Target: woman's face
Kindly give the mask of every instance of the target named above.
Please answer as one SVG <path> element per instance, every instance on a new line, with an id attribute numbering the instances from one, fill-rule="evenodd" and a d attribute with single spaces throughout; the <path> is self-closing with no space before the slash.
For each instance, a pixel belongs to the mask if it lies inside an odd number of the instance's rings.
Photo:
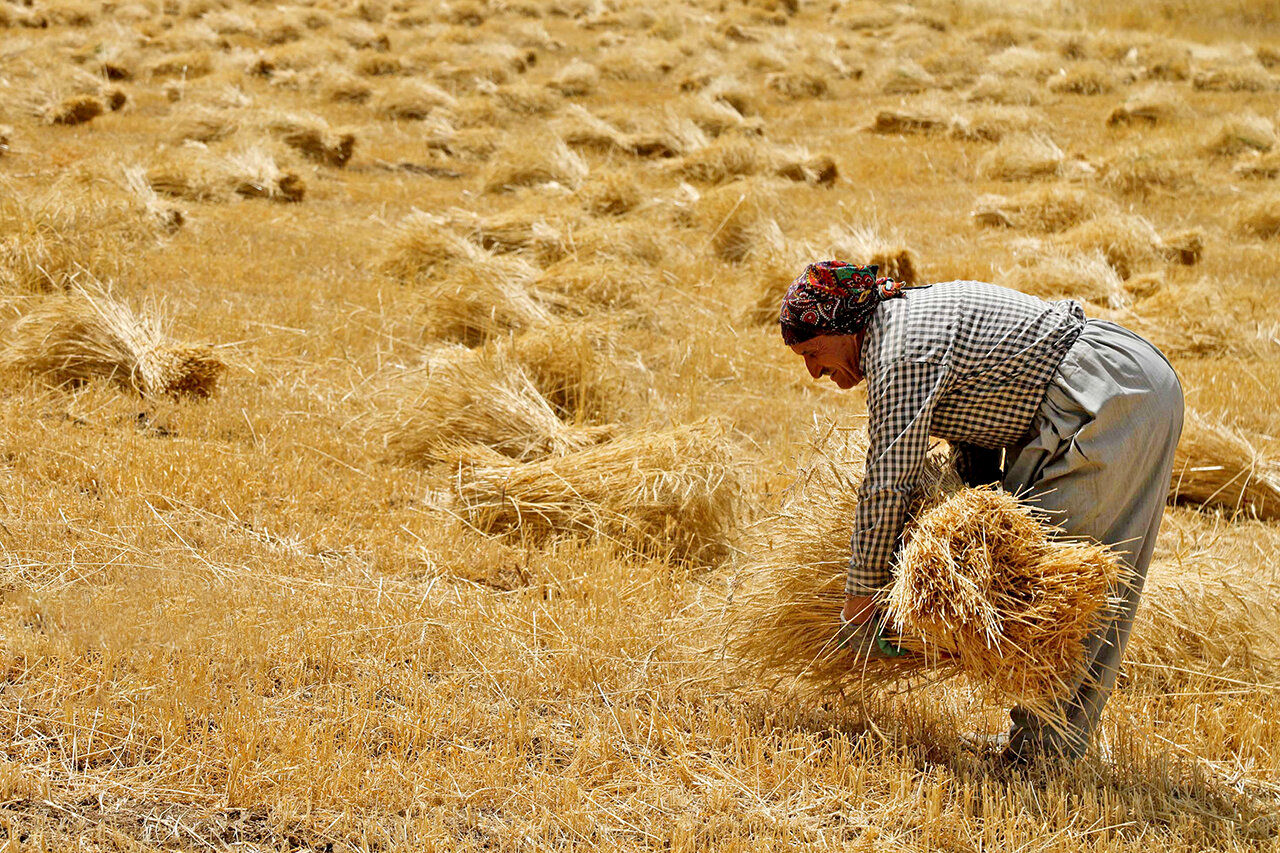
<path id="1" fill-rule="evenodd" d="M 790 346 L 794 353 L 802 357 L 811 376 L 816 379 L 827 376 L 841 389 L 848 390 L 862 382 L 864 377 L 860 364 L 862 342 L 866 331 L 853 335 L 822 335 Z"/>

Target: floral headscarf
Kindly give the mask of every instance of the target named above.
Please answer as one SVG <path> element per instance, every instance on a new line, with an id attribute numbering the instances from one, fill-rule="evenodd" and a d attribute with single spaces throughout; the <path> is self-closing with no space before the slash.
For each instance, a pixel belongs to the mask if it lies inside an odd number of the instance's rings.
<path id="1" fill-rule="evenodd" d="M 877 278 L 878 265 L 857 266 L 841 261 L 823 261 L 809 264 L 790 286 L 783 300 L 779 320 L 783 339 L 790 346 L 823 334 L 856 334 L 864 329 L 878 304 L 885 299 L 900 296 L 905 283 L 886 278 Z"/>

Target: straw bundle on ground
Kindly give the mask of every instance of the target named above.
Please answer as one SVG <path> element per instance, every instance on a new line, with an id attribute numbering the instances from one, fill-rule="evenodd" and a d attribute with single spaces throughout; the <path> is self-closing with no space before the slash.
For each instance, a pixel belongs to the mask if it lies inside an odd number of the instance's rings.
<path id="1" fill-rule="evenodd" d="M 1176 152 L 1170 148 L 1133 147 L 1121 151 L 1101 163 L 1100 176 L 1102 185 L 1124 194 L 1144 196 L 1158 190 L 1169 191 L 1176 190 L 1195 182 L 1194 168 L 1180 160 Z"/>
<path id="2" fill-rule="evenodd" d="M 599 85 L 600 77 L 600 71 L 595 65 L 580 59 L 574 59 L 559 71 L 548 84 L 552 88 L 563 96 L 568 97 L 578 97 L 591 94 Z"/>
<path id="3" fill-rule="evenodd" d="M 978 162 L 978 172 L 981 177 L 993 180 L 1028 180 L 1056 175 L 1062 167 L 1065 157 L 1061 149 L 1049 138 L 1038 134 L 1018 134 L 1002 140 L 998 146 L 983 156 Z"/>
<path id="4" fill-rule="evenodd" d="M 919 104 L 885 108 L 879 109 L 867 129 L 872 133 L 895 134 L 921 133 L 925 134 L 946 132 L 951 126 L 951 115 L 934 104 Z"/>
<path id="5" fill-rule="evenodd" d="M 79 94 L 67 97 L 56 103 L 49 105 L 43 112 L 43 118 L 48 124 L 65 125 L 74 125 L 86 123 L 103 114 L 107 108 L 100 98 L 87 94 Z"/>
<path id="6" fill-rule="evenodd" d="M 1234 228 L 1238 233 L 1248 236 L 1265 239 L 1274 239 L 1280 237 L 1280 192 L 1273 191 L 1241 204 L 1236 211 L 1234 217 Z"/>
<path id="7" fill-rule="evenodd" d="M 1116 88 L 1117 82 L 1116 75 L 1110 66 L 1101 62 L 1090 61 L 1083 62 L 1050 77 L 1046 85 L 1050 91 L 1061 94 L 1098 95 L 1110 93 Z"/>
<path id="8" fill-rule="evenodd" d="M 226 366 L 210 347 L 186 345 L 172 341 L 154 319 L 137 315 L 121 303 L 105 295 L 79 290 L 47 300 L 34 310 L 20 317 L 9 330 L 0 357 L 0 366 L 35 375 L 54 384 L 77 385 L 90 380 L 104 379 L 140 393 L 204 397 L 211 395 Z"/>
<path id="9" fill-rule="evenodd" d="M 916 260 L 913 251 L 900 241 L 882 234 L 874 228 L 867 226 L 832 226 L 819 246 L 829 257 L 860 265 L 874 264 L 879 267 L 879 275 L 904 282 L 909 285 L 919 283 Z"/>
<path id="10" fill-rule="evenodd" d="M 724 183 L 734 179 L 758 173 L 768 168 L 770 158 L 759 140 L 742 137 L 726 137 L 716 140 L 706 147 L 692 152 L 684 157 L 675 169 L 676 174 L 685 179 L 707 183 Z"/>
<path id="11" fill-rule="evenodd" d="M 503 458 L 528 459 L 567 452 L 587 444 L 592 438 L 562 422 L 521 366 L 500 349 L 476 352 L 457 345 L 437 351 L 422 368 L 407 372 L 383 393 L 379 412 L 371 421 L 371 431 L 382 436 L 383 445 L 391 457 L 410 464 L 425 465 L 446 461 L 459 445 L 476 444 Z"/>
<path id="12" fill-rule="evenodd" d="M 489 349 L 498 354 L 497 358 L 519 365 L 561 419 L 573 423 L 615 423 L 623 417 L 626 379 L 619 367 L 621 355 L 611 333 L 612 322 L 579 320 L 564 322 L 498 339 L 490 343 Z"/>
<path id="13" fill-rule="evenodd" d="M 1233 168 L 1233 173 L 1240 177 L 1252 179 L 1263 179 L 1268 180 L 1280 177 L 1280 150 L 1274 149 L 1267 153 L 1255 156 L 1237 164 Z M 3 150 L 3 144 L 0 142 L 0 154 Z"/>
<path id="14" fill-rule="evenodd" d="M 731 263 L 741 262 L 751 256 L 758 256 L 780 246 L 783 238 L 775 219 L 781 209 L 778 194 L 766 184 L 750 180 L 743 180 L 710 190 L 695 204 L 694 215 L 697 224 L 708 233 L 704 243 L 718 258 Z"/>
<path id="15" fill-rule="evenodd" d="M 533 266 L 522 260 L 509 256 L 451 268 L 438 275 L 420 277 L 415 283 L 422 311 L 421 327 L 428 338 L 475 345 L 496 334 L 545 325 L 551 321 L 552 315 L 546 295 L 534 292 L 530 285 L 537 273 Z"/>
<path id="16" fill-rule="evenodd" d="M 281 167 L 272 153 L 260 147 L 251 147 L 223 156 L 214 154 L 203 147 L 191 145 L 169 150 L 147 172 L 148 183 L 159 194 L 195 201 L 224 201 L 235 196 L 264 199 L 281 202 L 299 202 L 304 198 L 306 190 L 304 181 L 296 172 Z"/>
<path id="17" fill-rule="evenodd" d="M 1185 413 L 1182 435 L 1177 448 L 1169 498 L 1172 502 L 1202 504 L 1266 519 L 1280 519 L 1280 462 L 1263 454 L 1246 434 L 1219 421 L 1188 409 Z"/>
<path id="18" fill-rule="evenodd" d="M 1261 92 L 1276 91 L 1277 81 L 1260 62 L 1254 61 L 1238 62 L 1199 69 L 1192 75 L 1192 85 L 1197 89 L 1205 91 L 1230 92 Z"/>
<path id="19" fill-rule="evenodd" d="M 1233 156 L 1249 151 L 1266 152 L 1271 150 L 1276 144 L 1277 139 L 1273 123 L 1268 119 L 1249 111 L 1219 122 L 1204 144 L 1203 149 L 1208 153 L 1224 156 Z"/>
<path id="20" fill-rule="evenodd" d="M 452 96 L 435 85 L 419 80 L 395 81 L 375 97 L 372 106 L 375 112 L 384 118 L 396 120 L 420 120 L 428 118 L 434 111 L 454 106 L 457 102 Z"/>
<path id="21" fill-rule="evenodd" d="M 1170 86 L 1154 86 L 1133 94 L 1111 112 L 1106 121 L 1108 126 L 1135 124 L 1154 125 L 1167 123 L 1188 114 L 1187 107 L 1176 89 Z"/>
<path id="22" fill-rule="evenodd" d="M 398 280 L 405 281 L 439 274 L 451 267 L 482 263 L 493 259 L 489 252 L 452 230 L 448 217 L 415 211 L 398 222 L 391 230 L 379 267 L 384 273 Z"/>
<path id="23" fill-rule="evenodd" d="M 998 226 L 1050 233 L 1062 231 L 1075 225 L 1099 212 L 1113 207 L 1106 199 L 1079 187 L 1062 184 L 1056 184 L 1032 189 L 1013 196 L 985 195 L 978 198 L 970 214 L 977 224 L 989 226 Z"/>
<path id="24" fill-rule="evenodd" d="M 228 137 L 237 132 L 239 124 L 235 117 L 225 110 L 204 105 L 200 105 L 183 110 L 173 118 L 173 128 L 170 137 L 176 143 L 191 141 L 207 144 Z"/>
<path id="25" fill-rule="evenodd" d="M 352 156 L 357 141 L 353 133 L 333 131 L 324 120 L 314 116 L 281 113 L 269 116 L 264 122 L 265 129 L 306 158 L 338 168 L 345 166 Z"/>
<path id="26" fill-rule="evenodd" d="M 1120 559 L 1101 545 L 1052 538 L 1052 531 L 1012 496 L 994 488 L 964 489 L 921 515 L 912 527 L 900 554 L 897 573 L 886 602 L 897 629 L 921 642 L 927 652 L 952 657 L 955 666 L 985 690 L 1026 707 L 1047 709 L 1068 690 L 1083 665 L 1083 639 L 1097 626 L 1122 575 Z"/>
<path id="27" fill-rule="evenodd" d="M 1003 274 L 1001 283 L 1026 293 L 1051 298 L 1070 297 L 1084 300 L 1109 308 L 1120 308 L 1127 304 L 1129 299 L 1120 276 L 1102 253 L 1096 250 L 1089 251 L 1029 244 L 1026 249 L 1018 252 L 1017 265 Z"/>
<path id="28" fill-rule="evenodd" d="M 967 95 L 969 101 L 994 103 L 1000 105 L 1030 107 L 1039 105 L 1041 99 L 1039 90 L 1029 81 L 992 74 L 983 74 L 977 79 Z"/>
<path id="29" fill-rule="evenodd" d="M 557 136 L 551 135 L 538 139 L 523 139 L 509 144 L 496 152 L 484 177 L 483 186 L 486 193 L 506 192 L 524 186 L 555 184 L 572 190 L 579 187 L 588 174 L 589 168 L 585 160 L 571 149 Z"/>
<path id="30" fill-rule="evenodd" d="M 970 141 L 991 142 L 998 142 L 1013 134 L 1031 132 L 1042 124 L 1042 117 L 1035 111 L 1020 106 L 1000 106 L 996 105 L 973 109 L 952 116 L 949 133 L 953 138 Z"/>
<path id="31" fill-rule="evenodd" d="M 537 291 L 558 295 L 565 310 L 581 314 L 588 314 L 598 311 L 617 311 L 630 309 L 647 300 L 660 288 L 660 283 L 651 271 L 632 264 L 596 260 L 583 262 L 571 257 L 550 266 L 539 275 L 534 284 Z"/>
<path id="32" fill-rule="evenodd" d="M 714 563 L 724 557 L 739 505 L 741 485 L 733 454 L 719 425 L 707 421 L 660 431 L 640 430 L 570 453 L 522 465 L 475 448 L 462 448 L 454 455 L 459 468 L 454 484 L 469 522 L 485 532 L 513 532 L 539 540 L 567 532 L 605 538 L 647 554 L 673 557 L 700 564 Z"/>
<path id="33" fill-rule="evenodd" d="M 1144 267 L 1161 262 L 1169 258 L 1170 253 L 1161 237 L 1150 222 L 1142 216 L 1129 214 L 1112 214 L 1094 218 L 1071 228 L 1057 238 L 1064 247 L 1085 252 L 1100 251 L 1121 278 L 1127 278 Z"/>

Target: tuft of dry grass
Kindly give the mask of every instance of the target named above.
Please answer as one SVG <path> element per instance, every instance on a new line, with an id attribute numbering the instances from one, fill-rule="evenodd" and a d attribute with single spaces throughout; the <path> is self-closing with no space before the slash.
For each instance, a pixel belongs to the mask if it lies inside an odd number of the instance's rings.
<path id="1" fill-rule="evenodd" d="M 1050 91 L 1061 94 L 1098 95 L 1111 93 L 1118 86 L 1115 72 L 1110 64 L 1094 61 L 1088 61 L 1076 64 L 1050 77 L 1046 85 Z"/>
<path id="2" fill-rule="evenodd" d="M 44 112 L 44 120 L 50 124 L 61 125 L 76 125 L 86 123 L 106 112 L 106 107 L 100 98 L 91 95 L 81 94 L 68 97 L 55 104 L 50 105 Z"/>
<path id="3" fill-rule="evenodd" d="M 846 226 L 837 225 L 830 228 L 820 243 L 822 254 L 858 265 L 876 265 L 879 269 L 878 274 L 911 285 L 921 283 L 915 253 L 899 239 L 884 234 L 872 226 Z"/>
<path id="4" fill-rule="evenodd" d="M 371 106 L 375 113 L 383 118 L 395 120 L 424 120 L 438 111 L 456 106 L 457 102 L 455 98 L 437 86 L 422 80 L 393 81 L 376 95 Z"/>
<path id="5" fill-rule="evenodd" d="M 534 292 L 530 286 L 537 273 L 535 268 L 520 259 L 487 257 L 473 264 L 448 268 L 436 273 L 419 276 L 413 283 L 420 313 L 419 330 L 427 340 L 457 341 L 467 345 L 478 344 L 494 336 L 516 330 L 536 328 L 550 323 L 553 316 L 545 294 Z"/>
<path id="6" fill-rule="evenodd" d="M 504 349 L 472 350 L 456 345 L 443 347 L 432 354 L 421 367 L 398 374 L 376 395 L 375 410 L 367 426 L 371 435 L 379 436 L 388 456 L 405 464 L 427 466 L 448 461 L 459 446 L 468 444 L 481 445 L 490 453 L 517 460 L 535 459 L 550 454 L 562 454 L 587 444 L 592 437 L 562 421 L 519 363 Z"/>
<path id="7" fill-rule="evenodd" d="M 1208 153 L 1221 156 L 1232 156 L 1249 151 L 1268 152 L 1276 145 L 1276 136 L 1274 126 L 1270 120 L 1250 111 L 1242 113 L 1220 121 L 1203 144 L 1203 150 Z"/>
<path id="8" fill-rule="evenodd" d="M 488 193 L 508 192 L 520 187 L 553 184 L 572 190 L 580 186 L 589 173 L 589 167 L 584 159 L 569 148 L 559 136 L 551 135 L 542 138 L 509 143 L 494 154 L 484 176 L 483 189 Z"/>
<path id="9" fill-rule="evenodd" d="M 1168 259 L 1182 259 L 1183 253 L 1177 249 L 1171 250 L 1148 220 L 1140 215 L 1115 213 L 1096 217 L 1081 223 L 1062 233 L 1059 238 L 1062 245 L 1086 252 L 1099 251 L 1122 278 L 1127 278 L 1153 264 L 1161 263 Z M 1199 258 L 1198 247 L 1191 234 L 1184 235 L 1188 250 L 1187 257 L 1193 264 Z"/>
<path id="10" fill-rule="evenodd" d="M 981 177 L 993 180 L 1009 181 L 1028 180 L 1051 177 L 1059 173 L 1066 157 L 1061 149 L 1048 137 L 1040 134 L 1015 134 L 1004 139 L 993 149 L 985 154 L 978 162 L 978 173 Z"/>
<path id="11" fill-rule="evenodd" d="M 1004 272 L 1000 279 L 1002 284 L 1030 294 L 1048 298 L 1070 297 L 1079 299 L 1110 308 L 1121 308 L 1130 301 L 1122 279 L 1100 250 L 1083 250 L 1029 243 L 1015 255 L 1017 262 L 1016 266 Z"/>
<path id="12" fill-rule="evenodd" d="M 1233 226 L 1236 232 L 1242 235 L 1264 239 L 1274 239 L 1280 237 L 1280 192 L 1271 191 L 1239 205 L 1234 213 Z"/>
<path id="13" fill-rule="evenodd" d="M 1080 187 L 1067 184 L 1051 184 L 1043 187 L 1030 189 L 1012 196 L 984 195 L 976 200 L 970 214 L 977 224 L 1013 228 L 1046 233 L 1055 233 L 1065 230 L 1114 207 L 1107 199 Z"/>
<path id="14" fill-rule="evenodd" d="M 751 138 L 738 136 L 725 136 L 717 139 L 707 146 L 688 154 L 676 165 L 675 173 L 686 179 L 710 184 L 725 183 L 735 179 L 756 174 L 767 169 L 769 165 L 769 157 L 759 141 Z"/>
<path id="15" fill-rule="evenodd" d="M 1199 504 L 1223 509 L 1231 513 L 1242 513 L 1261 519 L 1280 519 L 1280 462 L 1262 451 L 1244 432 L 1189 408 L 1185 413 L 1183 431 L 1176 452 L 1170 495 L 1171 502 Z"/>
<path id="16" fill-rule="evenodd" d="M 469 521 L 482 531 L 515 533 L 538 540 L 566 532 L 607 539 L 639 552 L 704 565 L 720 562 L 728 552 L 742 494 L 741 477 L 723 428 L 711 420 L 660 430 L 633 430 L 584 449 L 528 463 L 514 462 L 477 448 L 461 448 L 455 453 L 457 497 Z"/>
<path id="17" fill-rule="evenodd" d="M 337 168 L 345 167 L 355 150 L 356 138 L 352 132 L 333 131 L 324 120 L 316 116 L 284 113 L 277 113 L 266 118 L 263 123 L 268 132 L 308 159 Z"/>
<path id="18" fill-rule="evenodd" d="M 1187 116 L 1189 110 L 1179 91 L 1174 86 L 1166 85 L 1153 85 L 1131 95 L 1111 112 L 1105 123 L 1110 126 L 1140 124 L 1150 126 L 1167 124 Z"/>
<path id="19" fill-rule="evenodd" d="M 1195 89 L 1214 92 L 1268 92 L 1277 90 L 1276 78 L 1260 63 L 1255 60 L 1251 62 L 1238 62 L 1201 68 L 1194 72 L 1191 79 Z"/>
<path id="20" fill-rule="evenodd" d="M 224 155 L 213 153 L 203 146 L 185 145 L 162 153 L 146 172 L 147 180 L 153 190 L 163 195 L 195 201 L 225 201 L 234 197 L 255 198 L 287 203 L 301 202 L 306 194 L 306 183 L 297 172 L 281 167 L 275 155 L 265 148 L 257 146 L 247 147 Z"/>
<path id="21" fill-rule="evenodd" d="M 211 347 L 180 344 L 169 338 L 156 318 L 138 315 L 104 292 L 92 293 L 82 288 L 49 298 L 19 318 L 8 328 L 0 355 L 0 367 L 34 376 L 55 385 L 76 385 L 95 380 L 105 380 L 145 395 L 209 397 L 227 367 Z"/>

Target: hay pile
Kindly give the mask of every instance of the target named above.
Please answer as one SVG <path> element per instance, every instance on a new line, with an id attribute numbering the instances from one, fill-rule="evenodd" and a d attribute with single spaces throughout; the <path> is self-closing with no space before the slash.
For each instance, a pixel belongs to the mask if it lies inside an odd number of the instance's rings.
<path id="1" fill-rule="evenodd" d="M 223 155 L 215 154 L 202 145 L 185 145 L 162 152 L 157 161 L 146 172 L 147 181 L 154 191 L 163 195 L 194 201 L 226 201 L 234 197 L 257 198 L 286 203 L 302 201 L 306 193 L 305 180 L 296 172 L 281 166 L 275 155 L 265 148 L 253 146 Z"/>
<path id="2" fill-rule="evenodd" d="M 390 457 L 412 465 L 425 466 L 448 461 L 459 445 L 478 445 L 495 457 L 516 460 L 536 459 L 549 454 L 563 454 L 586 445 L 594 438 L 588 431 L 577 430 L 563 422 L 523 368 L 505 350 L 492 348 L 477 352 L 457 345 L 443 347 L 427 359 L 424 366 L 401 376 L 382 395 L 380 410 L 370 421 L 370 429 L 383 436 L 383 445 Z"/>
<path id="3" fill-rule="evenodd" d="M 468 520 L 481 531 L 517 533 L 540 541 L 566 532 L 607 538 L 644 554 L 710 564 L 724 558 L 739 505 L 741 485 L 736 464 L 721 427 L 711 420 L 660 431 L 636 430 L 600 444 L 522 464 L 475 445 L 457 449 L 452 457 L 459 469 L 453 485 Z"/>
<path id="4" fill-rule="evenodd" d="M 769 675 L 816 694 L 963 673 L 1002 699 L 1046 710 L 1082 662 L 1081 639 L 1092 629 L 1120 574 L 1116 559 L 1100 546 L 1054 540 L 1051 532 L 1011 496 L 992 489 L 962 489 L 945 454 L 934 454 L 915 504 L 894 583 L 885 602 L 901 645 L 912 653 L 890 660 L 863 660 L 834 647 L 856 504 L 856 490 L 866 448 L 861 438 L 842 435 L 818 443 L 816 456 L 801 472 L 784 507 L 759 523 L 740 576 L 747 582 L 729 608 L 728 649 L 748 675 Z"/>
<path id="5" fill-rule="evenodd" d="M 1222 422 L 1191 410 L 1186 410 L 1182 434 L 1177 448 L 1170 490 L 1170 502 L 1191 503 L 1221 508 L 1233 513 L 1240 512 L 1266 520 L 1280 519 L 1280 462 L 1265 455 L 1246 434 Z"/>
<path id="6" fill-rule="evenodd" d="M 19 318 L 9 329 L 0 356 L 0 367 L 34 375 L 56 385 L 78 385 L 91 380 L 104 379 L 143 394 L 206 397 L 213 393 L 226 365 L 210 347 L 174 343 L 154 319 L 137 315 L 106 294 L 80 289 L 45 300 L 40 306 Z"/>

